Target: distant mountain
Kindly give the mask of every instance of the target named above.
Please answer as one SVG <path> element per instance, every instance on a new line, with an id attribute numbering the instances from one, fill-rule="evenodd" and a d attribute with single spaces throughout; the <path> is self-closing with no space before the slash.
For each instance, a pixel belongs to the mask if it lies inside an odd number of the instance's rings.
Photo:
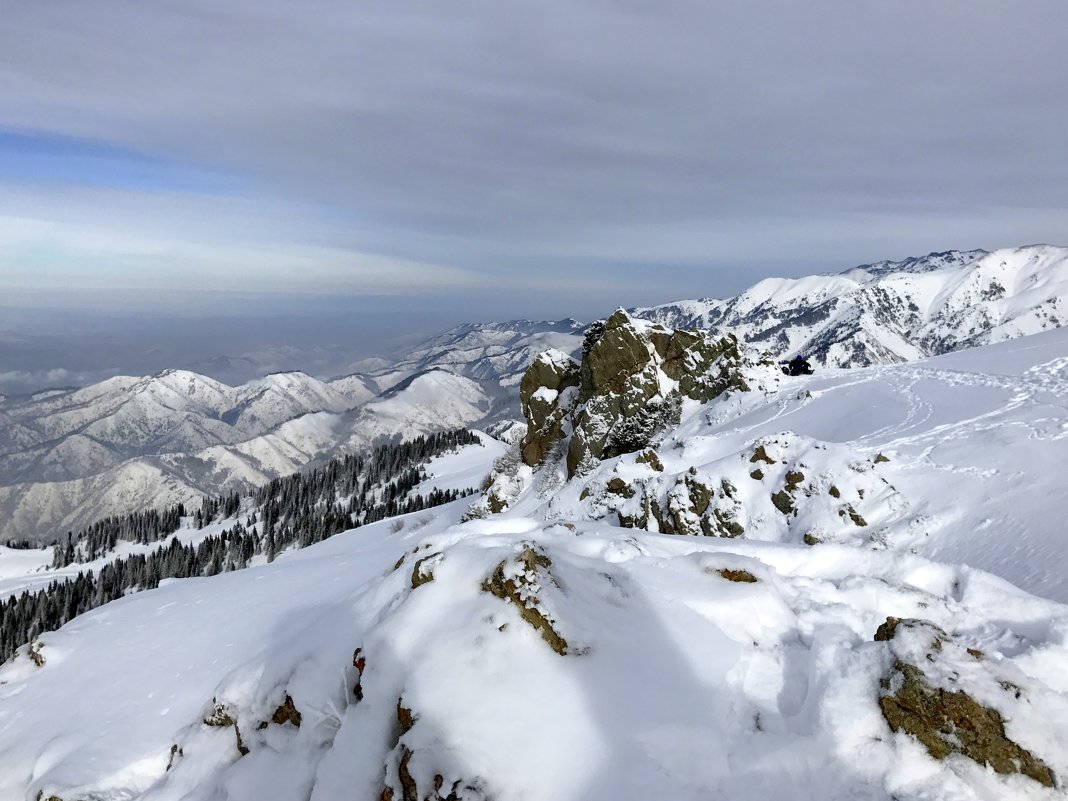
<path id="1" fill-rule="evenodd" d="M 838 273 L 793 279 L 769 278 L 733 298 L 685 301 L 631 310 L 634 315 L 673 327 L 710 330 L 716 333 L 733 332 L 744 340 L 777 356 L 801 353 L 825 366 L 850 367 L 903 362 L 1034 333 L 1068 324 L 1068 248 L 1040 245 L 995 251 L 950 251 L 897 262 L 883 261 Z"/>
<path id="2" fill-rule="evenodd" d="M 275 373 L 235 387 L 189 371 L 167 371 L 152 377 L 116 377 L 84 389 L 52 391 L 29 398 L 9 398 L 0 409 L 0 538 L 49 539 L 102 517 L 233 490 L 244 491 L 333 455 L 366 448 L 376 443 L 464 425 L 510 431 L 509 438 L 522 436 L 511 422 L 522 417 L 515 388 L 536 354 L 552 349 L 575 356 L 588 326 L 573 319 L 464 324 L 420 342 L 399 359 L 363 359 L 357 372 L 325 381 L 300 372 Z M 1068 321 L 1068 248 L 1032 246 L 998 251 L 951 251 L 898 261 L 881 261 L 834 274 L 764 280 L 734 298 L 685 301 L 631 310 L 632 315 L 674 328 L 707 330 L 717 336 L 730 332 L 777 357 L 803 352 L 821 366 L 846 367 L 897 363 L 1059 327 Z"/>
<path id="3" fill-rule="evenodd" d="M 150 377 L 116 377 L 82 389 L 51 394 L 5 408 L 0 415 L 0 537 L 49 538 L 109 514 L 187 501 L 220 487 L 247 488 L 300 469 L 332 444 L 341 413 L 358 407 L 374 394 L 367 386 L 353 380 L 336 386 L 299 372 L 274 374 L 234 387 L 192 372 L 171 370 Z"/>
<path id="4" fill-rule="evenodd" d="M 382 365 L 368 373 L 384 390 L 413 375 L 432 369 L 440 369 L 483 382 L 487 391 L 494 392 L 494 387 L 516 387 L 523 372 L 539 352 L 551 348 L 570 353 L 579 347 L 587 324 L 570 318 L 556 321 L 517 320 L 498 323 L 473 323 L 461 325 L 422 341 L 407 354 L 395 362 Z"/>
<path id="5" fill-rule="evenodd" d="M 369 360 L 363 365 L 372 371 L 324 381 L 299 372 L 277 373 L 234 387 L 193 372 L 172 370 L 148 377 L 118 377 L 87 387 L 4 407 L 0 414 L 0 538 L 27 538 L 47 541 L 108 515 L 164 506 L 230 491 L 244 492 L 336 454 L 363 450 L 379 442 L 410 438 L 435 431 L 520 416 L 510 388 L 536 353 L 547 347 L 577 349 L 584 324 L 569 321 L 524 321 L 461 326 L 422 342 L 400 361 Z"/>

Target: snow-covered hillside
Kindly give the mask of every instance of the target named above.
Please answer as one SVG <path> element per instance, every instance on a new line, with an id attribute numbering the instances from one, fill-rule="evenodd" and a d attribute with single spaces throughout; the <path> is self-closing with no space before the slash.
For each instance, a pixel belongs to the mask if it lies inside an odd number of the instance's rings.
<path id="1" fill-rule="evenodd" d="M 576 355 L 587 326 L 574 320 L 524 321 L 463 325 L 419 343 L 399 359 L 366 359 L 361 372 L 324 382 L 301 373 L 276 374 L 233 388 L 194 373 L 172 370 L 151 378 L 118 377 L 74 392 L 41 393 L 29 402 L 8 402 L 0 412 L 0 537 L 51 539 L 104 515 L 133 511 L 122 502 L 149 508 L 231 489 L 243 491 L 339 451 L 458 425 L 489 427 L 521 417 L 516 386 L 535 355 L 547 349 Z M 848 367 L 901 362 L 1059 327 L 1068 319 L 1068 249 L 1033 245 L 1015 250 L 948 252 L 897 262 L 880 262 L 831 275 L 765 280 L 731 300 L 685 301 L 642 310 L 639 315 L 670 326 L 730 333 L 775 356 L 804 352 L 825 365 Z"/>
<path id="2" fill-rule="evenodd" d="M 468 323 L 421 341 L 404 356 L 395 362 L 380 365 L 369 374 L 383 390 L 413 375 L 432 369 L 446 370 L 479 381 L 484 385 L 484 391 L 495 394 L 493 387 L 514 387 L 537 353 L 551 347 L 570 353 L 579 347 L 586 324 L 570 319 L 555 321 L 516 320 L 497 323 Z"/>
<path id="3" fill-rule="evenodd" d="M 953 251 L 897 262 L 885 261 L 858 267 L 839 274 L 816 275 L 798 279 L 769 278 L 734 298 L 687 301 L 635 310 L 636 315 L 677 328 L 696 328 L 735 333 L 740 338 L 777 356 L 803 353 L 824 365 L 850 367 L 901 362 L 1048 330 L 1068 323 L 1068 248 L 1038 245 L 997 251 Z"/>
<path id="4" fill-rule="evenodd" d="M 561 355 L 540 361 L 522 386 L 525 407 L 546 445 L 497 460 L 487 498 L 512 481 L 507 510 L 477 518 L 467 501 L 359 529 L 240 573 L 179 581 L 119 600 L 45 636 L 0 670 L 0 799 L 51 799 L 505 799 L 791 798 L 805 800 L 1056 799 L 1068 774 L 1068 606 L 1026 592 L 1068 601 L 1068 574 L 1059 568 L 1064 539 L 1060 469 L 1068 457 L 1068 328 L 918 362 L 794 378 L 778 377 L 744 348 L 656 328 L 618 315 L 575 369 Z M 636 427 L 632 393 L 680 399 L 678 411 Z M 613 453 L 613 431 L 642 442 L 634 452 Z M 680 359 L 702 371 L 693 384 L 674 379 Z M 569 443 L 578 432 L 581 458 L 568 462 Z M 628 370 L 626 381 L 610 380 L 606 365 Z M 559 393 L 538 392 L 539 381 L 562 385 Z"/>
<path id="5" fill-rule="evenodd" d="M 375 443 L 519 415 L 512 387 L 537 352 L 549 346 L 575 350 L 581 341 L 582 324 L 567 320 L 554 322 L 521 321 L 465 325 L 426 340 L 398 361 L 370 360 L 367 372 L 324 381 L 299 372 L 275 373 L 234 388 L 193 372 L 170 370 L 149 378 L 117 377 L 83 389 L 39 395 L 25 402 L 5 405 L 0 417 L 0 539 L 27 538 L 49 541 L 108 515 L 161 507 L 226 491 L 245 491 L 339 452 L 365 449 Z"/>
<path id="6" fill-rule="evenodd" d="M 79 390 L 51 394 L 6 408 L 0 423 L 0 538 L 52 538 L 108 515 L 164 506 L 231 488 L 245 489 L 297 470 L 329 449 L 343 411 L 361 406 L 373 393 L 364 385 L 349 381 L 338 388 L 302 373 L 273 374 L 235 388 L 187 371 L 166 371 L 150 378 L 117 377 Z"/>

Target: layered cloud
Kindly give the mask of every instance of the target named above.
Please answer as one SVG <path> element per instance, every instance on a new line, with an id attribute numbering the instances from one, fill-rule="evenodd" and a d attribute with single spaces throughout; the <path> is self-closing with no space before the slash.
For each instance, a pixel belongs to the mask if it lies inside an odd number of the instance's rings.
<path id="1" fill-rule="evenodd" d="M 191 279 L 220 287 L 400 292 L 470 284 L 473 290 L 522 284 L 533 271 L 554 286 L 592 294 L 611 277 L 639 293 L 649 281 L 624 269 L 654 265 L 679 270 L 671 295 L 728 292 L 767 272 L 803 271 L 935 249 L 1063 240 L 1068 181 L 1063 132 L 1068 125 L 1063 30 L 1068 29 L 1068 5 L 1044 0 L 1021 4 L 923 3 L 619 2 L 373 3 L 194 0 L 173 4 L 99 0 L 91 4 L 9 3 L 0 32 L 0 125 L 9 132 L 0 145 L 0 282 L 35 280 L 154 283 Z"/>

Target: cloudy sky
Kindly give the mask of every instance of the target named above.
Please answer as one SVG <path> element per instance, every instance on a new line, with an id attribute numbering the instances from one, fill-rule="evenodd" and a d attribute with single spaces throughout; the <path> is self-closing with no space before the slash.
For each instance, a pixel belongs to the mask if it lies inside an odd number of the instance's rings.
<path id="1" fill-rule="evenodd" d="M 1068 3 L 1058 0 L 897 1 L 638 0 L 366 2 L 358 0 L 94 0 L 83 2 L 0 0 L 0 308 L 0 338 L 18 336 L 22 322 L 69 321 L 71 308 L 86 314 L 142 313 L 245 317 L 360 315 L 431 327 L 464 318 L 595 316 L 611 306 L 734 293 L 767 274 L 793 275 L 945 249 L 1068 242 Z"/>

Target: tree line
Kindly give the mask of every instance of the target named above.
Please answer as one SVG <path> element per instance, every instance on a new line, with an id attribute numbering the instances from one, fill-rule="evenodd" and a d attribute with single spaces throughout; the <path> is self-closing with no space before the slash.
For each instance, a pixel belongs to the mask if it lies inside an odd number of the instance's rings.
<path id="1" fill-rule="evenodd" d="M 163 511 L 152 510 L 108 517 L 96 522 L 76 534 L 68 532 L 65 543 L 54 545 L 52 567 L 57 569 L 71 564 L 91 562 L 113 551 L 119 540 L 141 544 L 148 544 L 165 538 L 178 529 L 186 512 L 183 504 L 178 504 Z"/>
<path id="2" fill-rule="evenodd" d="M 44 589 L 13 596 L 0 603 L 0 661 L 7 661 L 22 645 L 88 611 L 132 592 L 155 588 L 162 579 L 207 576 L 243 569 L 259 555 L 270 561 L 287 548 L 303 548 L 348 529 L 451 502 L 476 490 L 434 490 L 426 495 L 411 495 L 413 489 L 426 478 L 423 463 L 456 447 L 481 442 L 472 432 L 461 429 L 416 438 L 405 443 L 375 447 L 369 454 L 344 456 L 310 471 L 275 480 L 251 494 L 242 513 L 243 497 L 234 493 L 205 500 L 192 518 L 198 527 L 241 515 L 245 518 L 193 545 L 174 539 L 151 552 L 135 554 L 108 562 L 97 571 L 82 571 L 75 577 L 54 581 Z M 122 540 L 147 544 L 164 538 L 179 528 L 185 509 L 179 505 L 161 512 L 147 512 L 107 518 L 68 538 L 54 566 L 64 566 L 101 557 Z"/>

